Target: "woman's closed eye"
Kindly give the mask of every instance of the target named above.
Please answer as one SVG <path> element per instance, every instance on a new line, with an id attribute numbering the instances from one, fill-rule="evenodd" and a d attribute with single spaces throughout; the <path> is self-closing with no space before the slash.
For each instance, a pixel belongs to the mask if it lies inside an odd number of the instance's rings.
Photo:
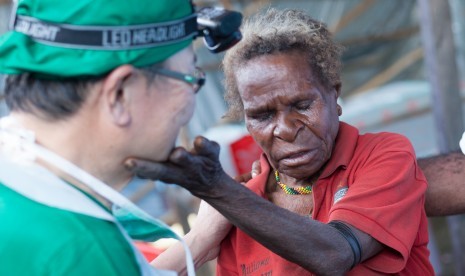
<path id="1" fill-rule="evenodd" d="M 250 114 L 248 116 L 250 119 L 262 122 L 267 120 L 271 118 L 272 118 L 273 114 L 271 111 L 264 111 L 262 112 L 261 112 Z"/>
<path id="2" fill-rule="evenodd" d="M 307 111 L 311 106 L 313 101 L 306 100 L 304 101 L 300 101 L 296 103 L 293 105 L 295 109 L 299 110 L 300 111 Z"/>

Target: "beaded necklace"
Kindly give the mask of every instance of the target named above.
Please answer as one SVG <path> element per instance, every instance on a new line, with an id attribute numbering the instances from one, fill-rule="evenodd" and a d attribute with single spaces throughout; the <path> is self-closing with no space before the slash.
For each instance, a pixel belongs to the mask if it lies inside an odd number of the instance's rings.
<path id="1" fill-rule="evenodd" d="M 295 188 L 289 187 L 285 184 L 281 183 L 279 176 L 279 173 L 276 169 L 275 173 L 275 177 L 278 185 L 286 194 L 293 195 L 304 195 L 311 194 L 312 192 L 312 188 L 313 182 L 312 184 L 308 186 Z"/>

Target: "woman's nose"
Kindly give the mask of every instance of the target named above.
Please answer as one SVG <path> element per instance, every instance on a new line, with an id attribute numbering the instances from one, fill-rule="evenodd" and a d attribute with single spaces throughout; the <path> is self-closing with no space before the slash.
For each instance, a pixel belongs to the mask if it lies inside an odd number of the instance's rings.
<path id="1" fill-rule="evenodd" d="M 285 141 L 289 142 L 293 142 L 296 138 L 299 131 L 303 126 L 303 124 L 296 118 L 290 113 L 285 113 L 283 114 L 278 114 L 276 118 L 275 126 L 273 130 L 273 135 Z"/>

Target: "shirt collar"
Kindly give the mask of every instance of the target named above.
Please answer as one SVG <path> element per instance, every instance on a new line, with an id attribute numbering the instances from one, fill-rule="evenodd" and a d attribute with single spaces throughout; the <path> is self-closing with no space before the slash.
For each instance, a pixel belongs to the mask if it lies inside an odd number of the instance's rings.
<path id="1" fill-rule="evenodd" d="M 260 158 L 260 162 L 261 170 L 260 174 L 255 177 L 249 181 L 247 182 L 246 186 L 253 191 L 258 194 L 263 195 L 265 194 L 266 185 L 268 177 L 271 167 L 265 154 L 263 152 Z"/>

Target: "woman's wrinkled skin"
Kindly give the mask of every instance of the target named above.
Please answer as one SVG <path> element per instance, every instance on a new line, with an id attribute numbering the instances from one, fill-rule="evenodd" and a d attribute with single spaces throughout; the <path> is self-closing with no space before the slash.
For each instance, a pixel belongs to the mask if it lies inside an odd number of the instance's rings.
<path id="1" fill-rule="evenodd" d="M 273 167 L 283 174 L 304 182 L 321 168 L 330 157 L 338 131 L 339 124 L 337 99 L 339 92 L 339 87 L 325 87 L 313 75 L 309 66 L 302 66 L 302 56 L 297 52 L 269 55 L 256 58 L 250 61 L 243 67 L 237 70 L 236 77 L 238 87 L 244 106 L 246 126 L 249 132 L 266 154 Z"/>

